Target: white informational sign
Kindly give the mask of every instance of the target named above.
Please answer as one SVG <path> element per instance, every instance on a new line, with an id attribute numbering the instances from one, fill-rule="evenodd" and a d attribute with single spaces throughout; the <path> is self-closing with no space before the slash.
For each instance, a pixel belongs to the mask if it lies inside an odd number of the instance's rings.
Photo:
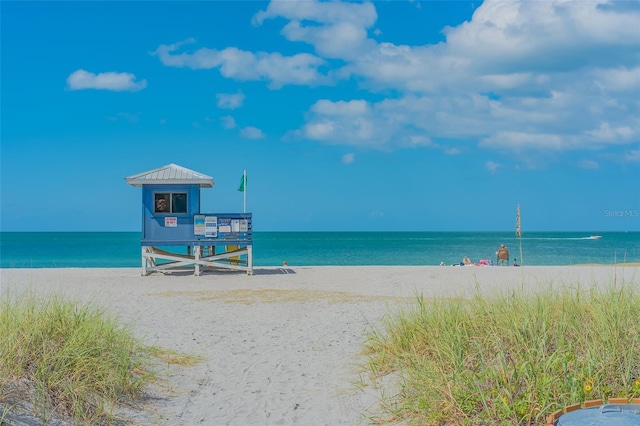
<path id="1" fill-rule="evenodd" d="M 198 235 L 203 236 L 205 235 L 205 216 L 203 215 L 194 215 L 194 235 Z"/>
<path id="2" fill-rule="evenodd" d="M 222 234 L 226 234 L 231 232 L 231 219 L 229 218 L 220 218 L 218 221 L 218 232 Z"/>
<path id="3" fill-rule="evenodd" d="M 239 222 L 239 232 L 248 232 L 248 220 L 244 219 L 241 219 Z"/>
<path id="4" fill-rule="evenodd" d="M 240 226 L 239 221 L 238 219 L 234 219 L 232 220 L 231 221 L 231 232 L 239 232 Z"/>
<path id="5" fill-rule="evenodd" d="M 165 217 L 164 226 L 167 227 L 177 227 L 177 217 Z"/>
<path id="6" fill-rule="evenodd" d="M 205 237 L 217 238 L 217 227 L 218 225 L 216 216 L 208 216 L 204 218 Z"/>

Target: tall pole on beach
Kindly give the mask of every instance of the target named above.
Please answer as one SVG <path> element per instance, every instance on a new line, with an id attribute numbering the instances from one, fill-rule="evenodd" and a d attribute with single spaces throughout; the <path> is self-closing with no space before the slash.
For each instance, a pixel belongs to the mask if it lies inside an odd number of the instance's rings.
<path id="1" fill-rule="evenodd" d="M 522 287 L 524 287 L 524 273 L 522 268 L 524 267 L 523 255 L 522 248 L 522 239 L 521 226 L 520 211 L 520 207 L 518 203 L 517 207 L 516 222 L 516 236 L 519 240 L 519 247 L 520 257 L 521 261 L 520 262 L 522 282 Z"/>
<path id="2" fill-rule="evenodd" d="M 247 181 L 246 170 L 244 170 L 240 185 L 239 184 L 238 191 L 244 192 L 243 193 L 243 201 L 244 199 L 243 206 L 243 212 L 246 213 L 246 201 L 247 185 Z"/>

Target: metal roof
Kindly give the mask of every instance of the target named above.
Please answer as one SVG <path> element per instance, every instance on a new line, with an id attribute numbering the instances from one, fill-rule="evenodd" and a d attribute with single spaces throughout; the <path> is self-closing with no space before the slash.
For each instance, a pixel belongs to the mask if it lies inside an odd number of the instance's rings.
<path id="1" fill-rule="evenodd" d="M 212 177 L 203 174 L 183 167 L 175 164 L 168 164 L 168 165 L 152 170 L 124 178 L 128 184 L 138 187 L 147 184 L 199 184 L 201 188 L 205 187 L 210 188 L 214 186 L 214 181 Z"/>

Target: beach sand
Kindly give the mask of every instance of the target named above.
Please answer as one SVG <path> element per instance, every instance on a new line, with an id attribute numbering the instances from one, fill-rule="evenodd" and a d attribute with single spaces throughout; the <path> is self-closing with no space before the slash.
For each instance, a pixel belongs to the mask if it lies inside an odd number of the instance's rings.
<path id="1" fill-rule="evenodd" d="M 320 267 L 256 268 L 253 276 L 232 272 L 208 272 L 197 278 L 191 272 L 157 273 L 142 278 L 138 269 L 0 269 L 0 293 L 14 295 L 30 289 L 41 295 L 53 293 L 96 304 L 115 314 L 147 344 L 178 352 L 201 357 L 202 361 L 192 366 L 158 365 L 158 380 L 139 410 L 123 413 L 134 422 L 143 425 L 360 425 L 371 423 L 366 419 L 379 413 L 379 390 L 357 387 L 361 379 L 356 367 L 364 362 L 361 352 L 367 334 L 373 329 L 381 329 L 385 316 L 415 303 L 417 293 L 426 297 L 468 297 L 478 292 L 486 295 L 564 286 L 587 287 L 640 280 L 640 267 L 587 265 L 555 267 L 432 267 Z"/>

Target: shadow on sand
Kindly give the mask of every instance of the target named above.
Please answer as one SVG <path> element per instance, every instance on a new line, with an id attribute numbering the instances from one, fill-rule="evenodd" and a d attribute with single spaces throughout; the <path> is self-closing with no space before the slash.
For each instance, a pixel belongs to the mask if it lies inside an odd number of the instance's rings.
<path id="1" fill-rule="evenodd" d="M 253 275 L 278 275 L 295 274 L 296 272 L 292 268 L 274 267 L 267 268 L 254 268 Z M 218 276 L 241 275 L 246 275 L 246 271 L 236 271 L 223 269 L 211 268 L 206 268 L 202 269 L 202 276 Z M 150 276 L 160 274 L 168 276 L 179 276 L 177 277 L 192 276 L 194 273 L 194 269 L 180 269 L 161 271 L 156 271 L 151 273 Z"/>

